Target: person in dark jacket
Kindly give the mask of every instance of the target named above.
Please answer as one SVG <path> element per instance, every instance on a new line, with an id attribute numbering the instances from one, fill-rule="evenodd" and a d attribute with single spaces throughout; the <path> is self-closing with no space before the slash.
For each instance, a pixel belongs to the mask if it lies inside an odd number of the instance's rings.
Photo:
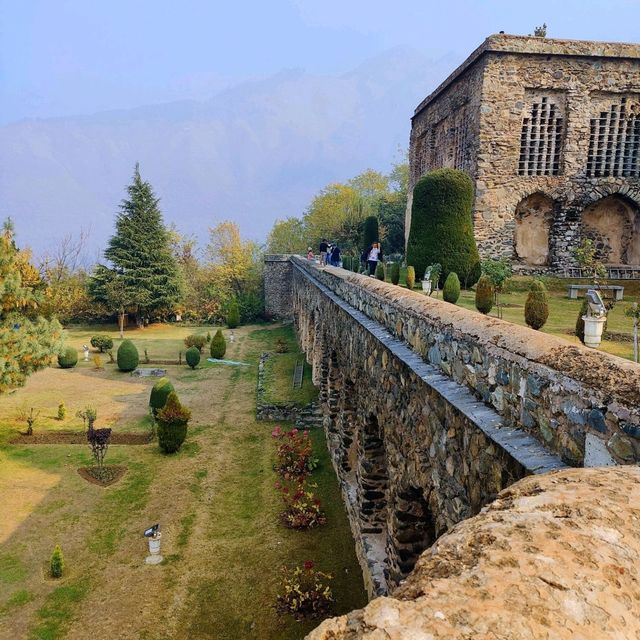
<path id="1" fill-rule="evenodd" d="M 332 249 L 330 263 L 334 266 L 339 266 L 340 264 L 340 250 L 339 245 L 335 244 Z"/>
<path id="2" fill-rule="evenodd" d="M 326 265 L 327 261 L 328 245 L 327 239 L 323 239 L 319 246 L 320 260 L 320 265 Z"/>

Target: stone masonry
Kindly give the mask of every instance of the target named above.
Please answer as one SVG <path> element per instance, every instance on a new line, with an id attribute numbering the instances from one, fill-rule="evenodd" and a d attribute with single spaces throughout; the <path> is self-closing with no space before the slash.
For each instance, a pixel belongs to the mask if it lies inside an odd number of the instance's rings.
<path id="1" fill-rule="evenodd" d="M 572 252 L 584 236 L 595 240 L 599 258 L 608 265 L 640 265 L 640 45 L 563 40 L 498 34 L 489 37 L 414 111 L 410 143 L 410 188 L 427 172 L 438 167 L 455 167 L 470 174 L 475 184 L 474 221 L 475 234 L 482 257 L 508 257 L 518 272 L 560 272 L 575 265 Z M 407 234 L 410 227 L 410 201 L 407 213 Z"/>

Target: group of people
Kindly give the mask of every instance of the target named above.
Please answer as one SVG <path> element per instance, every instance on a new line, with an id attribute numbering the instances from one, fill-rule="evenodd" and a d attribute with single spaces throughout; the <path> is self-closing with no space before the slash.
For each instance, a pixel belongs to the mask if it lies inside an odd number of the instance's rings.
<path id="1" fill-rule="evenodd" d="M 340 266 L 341 262 L 341 251 L 337 243 L 330 243 L 324 238 L 319 246 L 319 261 L 321 266 L 329 265 L 334 266 Z M 382 250 L 379 242 L 374 242 L 362 252 L 361 259 L 364 268 L 367 269 L 370 276 L 375 276 L 377 265 L 383 258 Z M 307 260 L 315 260 L 315 256 L 311 247 L 308 247 Z"/>
<path id="2" fill-rule="evenodd" d="M 320 262 L 321 266 L 327 265 L 336 266 L 340 266 L 341 262 L 341 251 L 337 243 L 331 243 L 324 239 L 323 239 L 319 246 Z M 312 260 L 314 257 L 311 247 L 309 246 L 307 258 Z"/>

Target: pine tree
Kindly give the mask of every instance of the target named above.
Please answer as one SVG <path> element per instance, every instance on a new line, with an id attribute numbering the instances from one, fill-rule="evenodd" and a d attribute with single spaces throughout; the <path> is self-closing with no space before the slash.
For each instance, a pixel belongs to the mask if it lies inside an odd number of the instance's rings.
<path id="1" fill-rule="evenodd" d="M 13 235 L 13 227 L 8 220 L 0 234 L 0 393 L 17 386 L 23 385 L 29 375 L 39 369 L 46 367 L 60 351 L 62 347 L 62 329 L 57 320 L 48 321 L 38 315 L 38 307 L 42 300 L 42 292 L 38 279 L 34 276 L 35 270 L 28 260 L 28 253 L 17 250 Z"/>
<path id="2" fill-rule="evenodd" d="M 170 237 L 164 224 L 158 201 L 150 184 L 141 178 L 138 165 L 136 165 L 132 184 L 127 188 L 128 198 L 122 201 L 116 220 L 116 231 L 110 240 L 104 256 L 111 263 L 112 269 L 99 264 L 92 279 L 91 290 L 95 300 L 105 302 L 118 311 L 122 318 L 125 307 L 133 306 L 138 315 L 162 315 L 172 310 L 181 297 L 181 285 L 178 267 L 171 250 Z"/>

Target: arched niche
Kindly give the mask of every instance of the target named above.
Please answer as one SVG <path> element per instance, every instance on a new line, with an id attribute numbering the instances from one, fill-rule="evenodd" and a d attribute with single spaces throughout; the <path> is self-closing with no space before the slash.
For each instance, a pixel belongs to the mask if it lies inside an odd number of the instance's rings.
<path id="1" fill-rule="evenodd" d="M 516 257 L 521 263 L 533 266 L 543 266 L 548 264 L 549 254 L 549 242 L 550 230 L 553 217 L 554 202 L 550 197 L 542 193 L 534 193 L 520 201 L 516 207 L 515 214 L 515 226 L 514 249 Z"/>
<path id="2" fill-rule="evenodd" d="M 638 206 L 632 201 L 622 195 L 613 194 L 600 199 L 585 208 L 582 214 L 582 236 L 593 240 L 597 259 L 608 265 L 640 265 L 640 223 L 638 213 Z"/>

